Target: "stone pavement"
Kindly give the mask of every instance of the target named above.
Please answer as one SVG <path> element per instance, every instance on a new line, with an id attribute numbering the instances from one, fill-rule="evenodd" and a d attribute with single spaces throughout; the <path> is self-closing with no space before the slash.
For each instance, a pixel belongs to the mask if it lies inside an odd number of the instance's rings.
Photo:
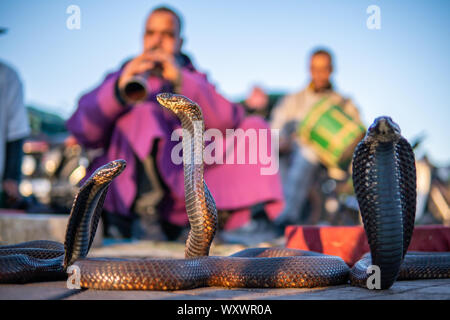
<path id="1" fill-rule="evenodd" d="M 0 285 L 0 300 L 59 300 L 63 299 L 74 300 L 156 300 L 208 300 L 212 299 L 253 300 L 277 299 L 288 300 L 370 300 L 374 299 L 391 300 L 450 300 L 450 279 L 435 279 L 433 280 L 398 281 L 388 290 L 378 291 L 344 285 L 321 288 L 303 289 L 234 289 L 214 287 L 175 291 L 119 291 L 81 290 L 67 289 L 65 281 L 45 282 L 22 284 L 6 284 Z M 92 249 L 89 255 L 91 257 L 163 257 L 182 258 L 184 253 L 184 243 L 173 243 L 149 241 L 140 241 L 129 243 L 121 243 Z M 213 244 L 210 255 L 228 255 L 243 249 L 245 247 L 238 245 L 227 245 Z M 261 244 L 262 247 L 268 244 Z"/>
<path id="2" fill-rule="evenodd" d="M 75 300 L 195 300 L 225 299 L 242 300 L 264 300 L 268 299 L 285 300 L 371 300 L 375 299 L 388 300 L 450 300 L 450 279 L 436 279 L 434 280 L 398 281 L 389 289 L 381 291 L 371 290 L 345 285 L 321 288 L 303 289 L 233 289 L 214 287 L 175 291 L 118 291 L 86 290 L 77 290 L 67 289 L 65 281 L 33 283 L 21 285 L 11 284 L 0 285 L 0 300 L 58 300 L 62 299 Z"/>

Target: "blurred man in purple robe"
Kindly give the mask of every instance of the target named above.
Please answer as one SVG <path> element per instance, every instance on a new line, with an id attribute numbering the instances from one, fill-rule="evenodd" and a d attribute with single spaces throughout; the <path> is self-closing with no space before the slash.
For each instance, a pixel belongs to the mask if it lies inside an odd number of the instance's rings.
<path id="1" fill-rule="evenodd" d="M 228 148 L 230 140 L 225 137 L 227 129 L 270 129 L 261 117 L 246 117 L 241 105 L 232 103 L 219 94 L 205 76 L 194 68 L 188 56 L 182 53 L 183 40 L 181 36 L 182 22 L 179 15 L 167 7 L 158 7 L 151 12 L 146 21 L 143 39 L 142 53 L 125 63 L 118 71 L 108 74 L 100 85 L 80 98 L 78 107 L 67 123 L 68 128 L 82 146 L 89 148 L 100 148 L 103 154 L 91 164 L 87 176 L 99 166 L 111 160 L 121 158 L 127 160 L 127 168 L 111 185 L 105 203 L 105 222 L 111 235 L 118 231 L 121 237 L 135 237 L 134 226 L 145 218 L 152 217 L 161 227 L 165 236 L 170 240 L 178 238 L 188 225 L 184 199 L 183 166 L 173 161 L 172 151 L 179 141 L 172 141 L 171 136 L 175 129 L 180 128 L 180 121 L 156 102 L 156 95 L 161 92 L 174 92 L 185 96 L 198 103 L 202 109 L 205 122 L 205 129 L 217 129 L 224 134 L 223 147 Z M 278 173 L 267 175 L 261 174 L 261 168 L 268 164 L 259 162 L 255 164 L 209 164 L 205 166 L 205 179 L 217 204 L 221 226 L 226 231 L 252 230 L 252 208 L 262 207 L 269 221 L 276 219 L 283 206 L 282 190 Z M 144 74 L 148 93 L 143 101 L 127 93 L 126 88 L 133 78 Z M 271 140 L 269 136 L 268 144 L 270 149 Z"/>

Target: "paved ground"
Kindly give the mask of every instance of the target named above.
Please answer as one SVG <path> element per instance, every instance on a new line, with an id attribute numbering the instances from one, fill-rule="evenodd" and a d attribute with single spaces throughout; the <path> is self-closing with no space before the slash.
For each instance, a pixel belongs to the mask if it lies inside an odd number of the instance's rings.
<path id="1" fill-rule="evenodd" d="M 323 288 L 305 289 L 231 289 L 214 287 L 210 288 L 202 288 L 172 292 L 152 291 L 111 291 L 89 290 L 72 290 L 67 288 L 65 281 L 34 283 L 19 285 L 14 284 L 0 285 L 0 300 L 13 299 L 46 299 L 93 300 L 97 299 L 126 300 L 160 299 L 164 300 L 235 299 L 243 300 L 254 299 L 263 300 L 267 299 L 300 300 L 365 300 L 369 299 L 398 300 L 415 300 L 419 299 L 430 300 L 450 300 L 450 279 L 437 279 L 435 280 L 397 281 L 389 290 L 377 291 L 344 285 Z M 184 245 L 175 243 L 142 242 L 114 245 L 92 250 L 89 256 L 113 256 L 120 257 L 127 256 L 140 257 L 144 256 L 163 257 L 183 257 Z M 242 249 L 242 246 L 230 246 L 213 245 L 211 255 L 228 255 Z"/>
<path id="2" fill-rule="evenodd" d="M 372 299 L 393 300 L 450 300 L 450 279 L 437 279 L 435 280 L 405 281 L 397 281 L 389 290 L 377 291 L 354 287 L 347 285 L 310 289 L 231 289 L 212 287 L 170 292 L 156 291 L 111 291 L 89 290 L 73 290 L 67 289 L 65 281 L 26 284 L 22 285 L 9 284 L 0 286 L 0 299 L 5 300 L 36 300 L 59 299 L 80 300 L 150 300 L 156 299 L 169 300 L 193 300 L 216 299 L 259 300 L 271 299 L 294 300 L 364 300 Z"/>

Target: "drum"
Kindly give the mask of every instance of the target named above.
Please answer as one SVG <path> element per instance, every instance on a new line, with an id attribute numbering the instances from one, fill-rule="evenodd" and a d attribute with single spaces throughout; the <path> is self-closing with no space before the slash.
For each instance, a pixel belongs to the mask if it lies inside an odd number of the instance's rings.
<path id="1" fill-rule="evenodd" d="M 325 166 L 338 168 L 346 170 L 351 162 L 353 153 L 356 146 L 362 139 L 365 135 L 366 129 L 360 122 L 354 119 L 344 111 L 341 105 L 341 101 L 325 97 L 318 102 L 308 113 L 300 125 L 298 131 L 301 142 L 311 147 Z"/>

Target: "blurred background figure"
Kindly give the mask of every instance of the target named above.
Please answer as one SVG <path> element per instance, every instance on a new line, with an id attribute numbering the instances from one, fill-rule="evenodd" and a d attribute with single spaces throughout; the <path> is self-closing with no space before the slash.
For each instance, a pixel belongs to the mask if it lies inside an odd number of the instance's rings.
<path id="1" fill-rule="evenodd" d="M 314 181 L 318 174 L 317 170 L 321 161 L 328 160 L 326 154 L 322 156 L 311 142 L 310 137 L 301 136 L 301 128 L 307 128 L 309 133 L 313 130 L 318 130 L 319 134 L 326 134 L 332 123 L 337 122 L 335 118 L 336 114 L 345 113 L 340 118 L 350 118 L 359 123 L 359 112 L 350 100 L 343 97 L 334 90 L 331 80 L 333 69 L 333 60 L 331 52 L 325 49 L 317 49 L 312 52 L 309 63 L 310 81 L 306 88 L 296 93 L 286 96 L 273 110 L 271 125 L 272 129 L 280 129 L 280 166 L 286 203 L 284 210 L 277 222 L 281 224 L 294 223 L 306 223 L 306 218 L 301 216 L 301 211 L 309 194 Z M 335 134 L 329 134 L 328 139 L 332 140 Z M 332 141 L 326 141 L 327 146 Z"/>
<path id="2" fill-rule="evenodd" d="M 242 106 L 230 102 L 217 93 L 213 85 L 209 83 L 205 75 L 196 70 L 188 56 L 182 52 L 182 22 L 179 14 L 167 7 L 157 7 L 149 15 L 145 24 L 142 53 L 128 61 L 117 71 L 108 75 L 99 87 L 82 96 L 77 109 L 67 122 L 67 126 L 77 141 L 84 147 L 101 149 L 103 153 L 90 164 L 87 176 L 98 167 L 108 161 L 121 158 L 127 160 L 127 168 L 111 185 L 106 199 L 104 220 L 108 236 L 144 238 L 148 236 L 156 237 L 160 226 L 159 236 L 172 240 L 185 236 L 188 223 L 184 201 L 183 165 L 174 163 L 171 154 L 178 141 L 171 141 L 173 130 L 180 128 L 179 120 L 170 112 L 158 105 L 156 95 L 161 92 L 175 92 L 189 97 L 201 106 L 205 122 L 205 128 L 215 128 L 225 134 L 226 129 L 241 128 L 268 128 L 268 124 L 258 117 L 246 118 Z M 282 190 L 278 175 L 262 176 L 259 171 L 260 166 L 222 165 L 213 164 L 205 167 L 205 178 L 217 205 L 221 227 L 227 230 L 238 229 L 251 223 L 251 207 L 262 203 L 269 218 L 274 219 L 280 213 L 281 205 L 272 205 L 282 202 Z"/>
<path id="3" fill-rule="evenodd" d="M 240 101 L 246 111 L 247 115 L 261 115 L 264 119 L 269 120 L 273 108 L 283 96 L 285 94 L 279 93 L 268 93 L 260 86 L 256 85 L 252 87 L 252 88 L 249 94 L 245 100 Z"/>
<path id="4" fill-rule="evenodd" d="M 21 177 L 21 168 L 23 153 L 22 147 L 24 140 L 30 133 L 30 129 L 23 97 L 23 87 L 20 79 L 16 71 L 5 63 L 0 61 L 0 179 L 1 183 L 0 188 L 0 207 L 7 208 L 17 208 L 21 207 L 22 197 L 19 191 L 19 185 Z M 0 35 L 6 33 L 6 29 L 0 27 Z"/>

